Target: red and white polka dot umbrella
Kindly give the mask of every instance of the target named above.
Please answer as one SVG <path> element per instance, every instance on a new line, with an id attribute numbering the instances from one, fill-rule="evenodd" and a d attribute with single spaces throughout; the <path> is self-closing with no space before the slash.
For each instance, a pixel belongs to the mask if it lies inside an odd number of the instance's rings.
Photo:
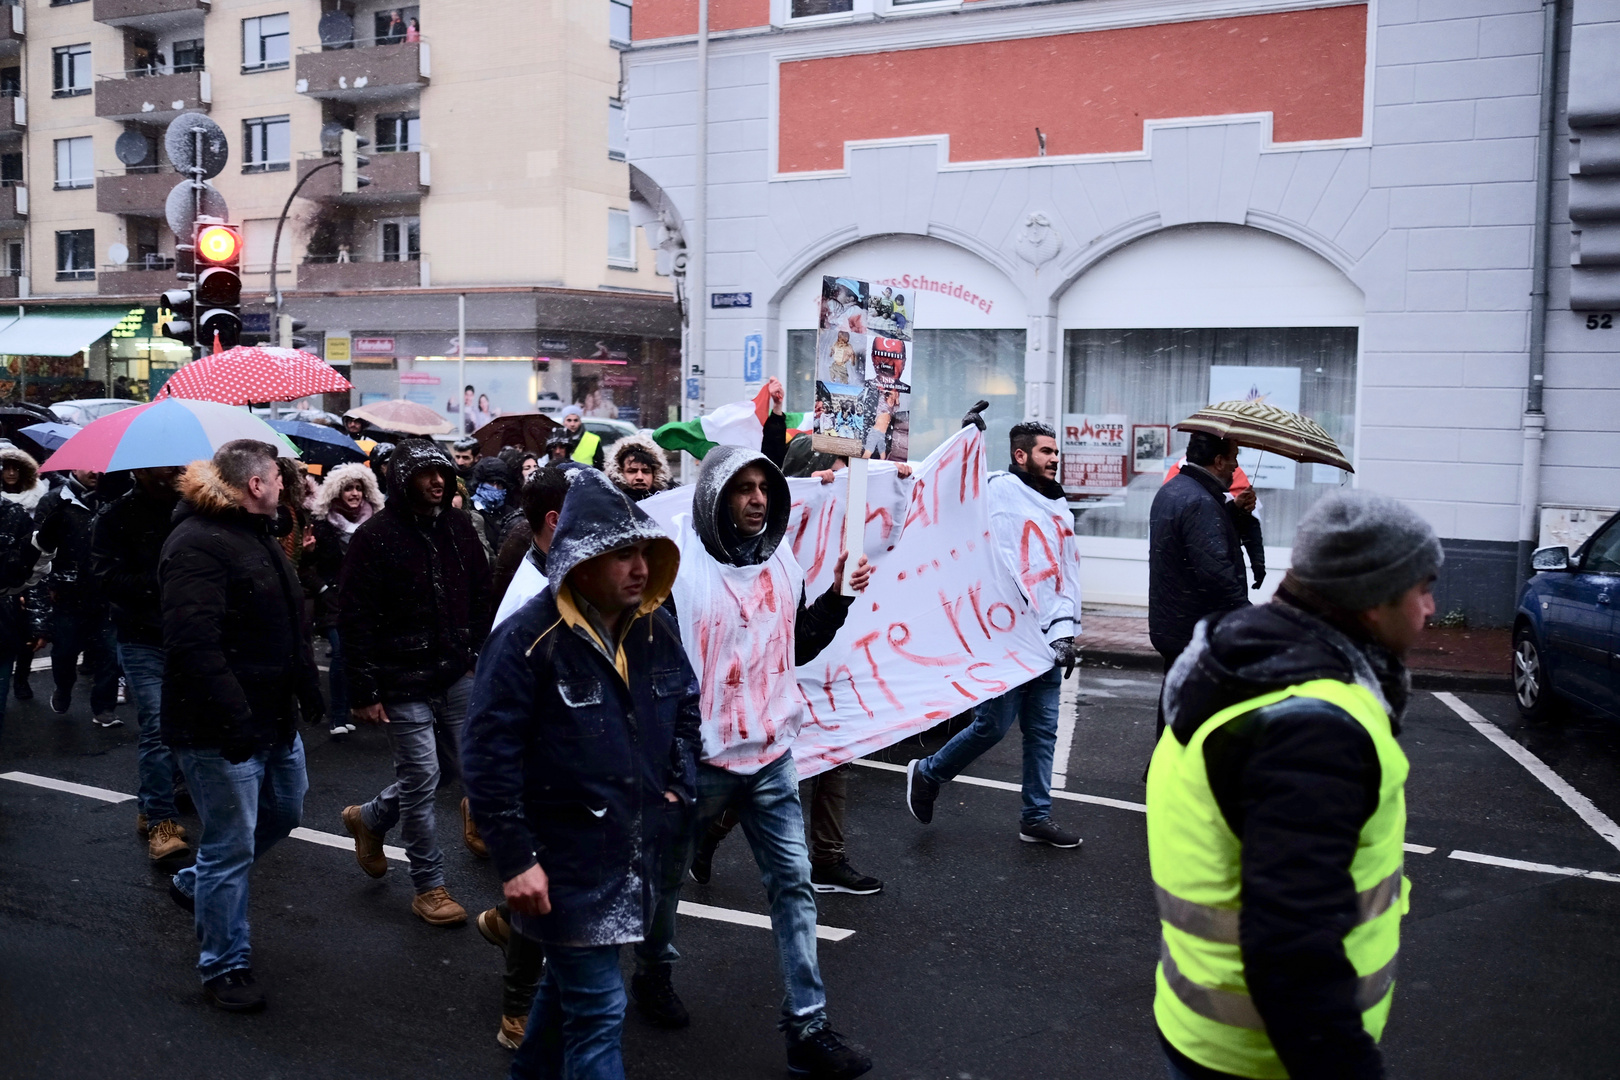
<path id="1" fill-rule="evenodd" d="M 253 402 L 288 402 L 316 394 L 349 391 L 351 383 L 318 356 L 302 350 L 263 346 L 238 346 L 188 363 L 166 381 L 158 396 L 206 400 L 238 405 Z"/>

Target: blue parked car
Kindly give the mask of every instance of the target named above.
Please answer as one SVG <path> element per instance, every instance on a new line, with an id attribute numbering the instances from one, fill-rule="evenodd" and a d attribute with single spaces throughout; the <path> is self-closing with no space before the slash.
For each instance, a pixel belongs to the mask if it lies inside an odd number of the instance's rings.
<path id="1" fill-rule="evenodd" d="M 1513 643 L 1513 678 L 1518 709 L 1527 719 L 1545 718 L 1557 698 L 1565 698 L 1620 721 L 1620 517 L 1617 513 L 1572 554 L 1563 546 L 1538 549 L 1531 560 L 1535 573 L 1522 592 L 1515 620 Z"/>

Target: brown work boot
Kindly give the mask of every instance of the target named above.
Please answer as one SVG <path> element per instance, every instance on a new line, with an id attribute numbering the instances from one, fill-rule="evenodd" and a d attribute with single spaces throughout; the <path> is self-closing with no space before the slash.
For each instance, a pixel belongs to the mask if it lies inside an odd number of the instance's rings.
<path id="1" fill-rule="evenodd" d="M 149 831 L 148 843 L 149 859 L 155 863 L 186 854 L 190 850 L 185 841 L 185 829 L 173 820 L 163 820 L 152 825 Z"/>
<path id="2" fill-rule="evenodd" d="M 497 1043 L 505 1049 L 515 1051 L 519 1049 L 525 1037 L 527 1016 L 506 1016 L 502 1015 L 497 1035 Z"/>
<path id="3" fill-rule="evenodd" d="M 486 844 L 482 839 L 470 812 L 468 799 L 464 797 L 461 801 L 460 807 L 463 823 L 463 836 L 465 845 L 474 856 L 480 859 L 488 859 L 490 854 Z"/>
<path id="4" fill-rule="evenodd" d="M 148 818 L 145 813 L 138 812 L 136 822 L 136 830 L 138 837 L 143 841 L 147 841 L 149 834 L 149 827 Z"/>
<path id="5" fill-rule="evenodd" d="M 387 861 L 383 848 L 383 838 L 369 829 L 364 823 L 359 805 L 350 805 L 341 812 L 341 819 L 346 829 L 354 839 L 357 862 L 368 875 L 374 878 L 381 878 L 387 870 Z"/>
<path id="6" fill-rule="evenodd" d="M 504 951 L 508 945 L 511 931 L 509 922 L 503 918 L 498 908 L 491 908 L 482 912 L 476 919 L 476 926 L 486 940 Z"/>
<path id="7" fill-rule="evenodd" d="M 465 909 L 451 897 L 445 887 L 441 886 L 417 894 L 412 903 L 412 910 L 425 921 L 434 926 L 450 926 L 463 925 L 468 918 Z"/>

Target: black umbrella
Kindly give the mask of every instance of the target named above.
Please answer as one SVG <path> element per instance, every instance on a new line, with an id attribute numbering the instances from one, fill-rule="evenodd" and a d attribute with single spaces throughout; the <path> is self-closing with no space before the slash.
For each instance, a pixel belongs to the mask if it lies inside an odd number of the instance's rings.
<path id="1" fill-rule="evenodd" d="M 289 420 L 269 419 L 264 422 L 275 430 L 282 433 L 299 448 L 301 459 L 308 464 L 320 466 L 323 472 L 342 464 L 363 462 L 367 460 L 366 452 L 342 431 L 318 424 Z"/>

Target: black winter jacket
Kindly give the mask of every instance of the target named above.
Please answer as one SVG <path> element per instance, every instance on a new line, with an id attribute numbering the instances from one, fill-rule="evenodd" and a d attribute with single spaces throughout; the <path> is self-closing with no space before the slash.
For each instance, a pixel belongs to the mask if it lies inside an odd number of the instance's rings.
<path id="1" fill-rule="evenodd" d="M 136 487 L 106 506 L 96 518 L 91 544 L 91 570 L 110 606 L 112 620 L 120 643 L 159 646 L 163 645 L 161 599 L 158 569 L 163 546 L 174 526 L 175 501 L 153 498 Z"/>
<path id="2" fill-rule="evenodd" d="M 34 521 L 25 509 L 10 500 L 0 500 L 0 655 L 6 662 L 34 638 L 46 636 L 46 617 L 48 609 L 30 602 L 33 591 L 26 587 L 33 578 L 41 553 L 34 543 Z"/>
<path id="3" fill-rule="evenodd" d="M 274 519 L 243 510 L 238 493 L 223 481 L 211 462 L 194 463 L 182 478 L 174 528 L 163 547 L 158 570 L 166 664 L 163 687 L 162 738 L 168 746 L 219 748 L 229 756 L 289 745 L 294 735 L 299 706 L 311 718 L 325 713 L 298 578 L 272 531 Z"/>
<path id="4" fill-rule="evenodd" d="M 39 547 L 52 555 L 52 567 L 45 580 L 54 608 L 78 611 L 93 611 L 106 602 L 91 566 L 92 534 L 101 504 L 93 491 L 87 489 L 70 475 L 65 483 L 53 490 L 40 501 L 36 514 L 39 526 L 36 538 Z"/>
<path id="5" fill-rule="evenodd" d="M 1224 489 L 1214 476 L 1190 462 L 1181 472 L 1159 488 L 1150 509 L 1149 637 L 1155 649 L 1167 657 L 1179 654 L 1191 640 L 1194 626 L 1205 616 L 1249 605 L 1241 545 L 1236 527 L 1224 504 Z"/>
<path id="6" fill-rule="evenodd" d="M 424 700 L 443 692 L 474 668 L 477 649 L 488 633 L 493 612 L 490 566 L 470 518 L 444 505 L 427 518 L 414 512 L 409 495 L 412 477 L 427 469 L 438 469 L 446 479 L 446 499 L 455 489 L 455 468 L 443 451 L 423 440 L 401 441 L 390 460 L 392 490 L 388 503 L 353 534 L 339 577 L 339 627 L 344 647 L 352 703 L 356 707 Z"/>
<path id="7" fill-rule="evenodd" d="M 695 787 L 694 749 L 699 739 L 699 690 L 673 621 L 659 606 L 675 577 L 679 555 L 659 527 L 598 472 L 583 469 L 572 482 L 550 550 L 551 584 L 496 628 L 481 655 L 462 746 L 462 765 L 470 808 L 503 881 L 539 863 L 549 878 L 550 915 L 514 915 L 516 930 L 540 941 L 572 945 L 606 945 L 641 940 L 653 911 L 661 838 L 686 816 L 663 796 L 669 790 L 690 807 Z M 618 641 L 602 643 L 592 631 L 568 585 L 568 573 L 582 561 L 641 540 L 648 540 L 649 582 L 640 608 L 620 623 Z"/>
<path id="8" fill-rule="evenodd" d="M 1205 741 L 1205 765 L 1221 815 L 1242 843 L 1240 939 L 1247 987 L 1290 1076 L 1372 1080 L 1384 1076 L 1379 1049 L 1364 1029 L 1355 999 L 1357 976 L 1342 947 L 1345 933 L 1358 922 L 1356 887 L 1350 873 L 1361 829 L 1378 806 L 1381 770 L 1371 735 L 1342 709 L 1324 703 L 1318 708 L 1266 711 L 1230 721 Z M 1212 714 L 1261 694 L 1321 677 L 1362 684 L 1387 703 L 1397 734 L 1408 691 L 1407 673 L 1399 660 L 1378 645 L 1340 632 L 1281 590 L 1273 602 L 1211 617 L 1201 625 L 1165 681 L 1165 713 L 1169 728 L 1184 746 Z M 1175 1053 L 1171 1054 L 1194 1080 L 1223 1077 Z"/>

